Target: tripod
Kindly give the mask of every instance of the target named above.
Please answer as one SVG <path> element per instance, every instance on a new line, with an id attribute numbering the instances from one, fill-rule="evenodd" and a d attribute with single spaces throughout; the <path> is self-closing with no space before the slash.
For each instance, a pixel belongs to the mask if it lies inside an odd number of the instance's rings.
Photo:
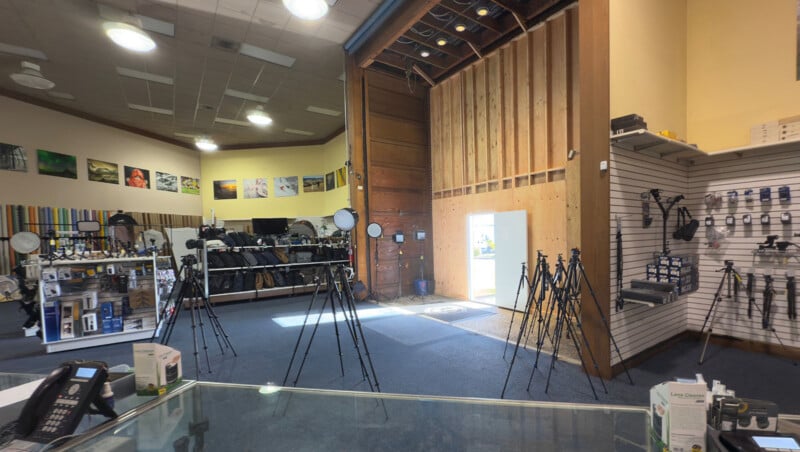
<path id="1" fill-rule="evenodd" d="M 335 272 L 330 265 L 325 265 L 325 277 L 327 289 L 325 298 L 319 310 L 316 321 L 305 349 L 303 357 L 291 386 L 296 386 L 306 361 L 323 314 L 329 304 L 332 315 L 338 351 L 341 376 L 344 376 L 344 370 L 339 328 L 336 311 L 337 302 L 349 336 L 352 341 L 357 354 L 363 379 L 367 381 L 372 392 L 380 392 L 380 388 L 357 311 L 353 295 L 346 275 L 345 268 L 342 264 L 337 264 Z M 282 385 L 286 386 L 288 380 L 313 307 L 321 289 L 322 279 L 316 276 L 316 286 L 306 311 L 304 320 L 287 369 Z M 364 352 L 361 351 L 362 345 Z"/>
<path id="2" fill-rule="evenodd" d="M 725 260 L 725 266 L 717 271 L 723 273 L 711 304 L 707 313 L 700 331 L 701 337 L 708 324 L 708 328 L 699 360 L 697 364 L 703 364 L 706 351 L 713 329 L 713 323 L 721 296 L 723 286 L 727 281 L 728 292 L 727 297 L 730 298 L 731 283 L 733 283 L 734 290 L 738 295 L 738 288 L 743 279 L 735 269 L 733 260 Z M 772 277 L 769 275 L 765 275 L 766 285 L 764 292 L 764 311 L 756 304 L 753 295 L 755 274 L 749 273 L 746 287 L 748 296 L 748 317 L 752 318 L 752 310 L 753 306 L 762 316 L 762 325 L 763 329 L 771 331 L 774 336 L 782 348 L 786 349 L 785 345 L 780 338 L 775 329 L 769 325 L 769 318 L 774 290 L 772 287 Z"/>
<path id="3" fill-rule="evenodd" d="M 200 310 L 204 311 L 220 348 L 220 353 L 225 354 L 224 348 L 230 348 L 234 356 L 238 356 L 228 336 L 217 317 L 200 281 L 194 266 L 197 262 L 197 258 L 193 255 L 185 255 L 181 260 L 182 264 L 177 275 L 184 275 L 181 287 L 165 326 L 165 333 L 162 337 L 160 343 L 166 346 L 170 339 L 184 302 L 188 299 L 191 316 L 191 325 L 193 337 L 194 358 L 198 380 L 200 379 L 199 348 L 197 333 L 198 324 L 209 373 L 212 372 L 209 358 L 203 319 Z M 161 320 L 168 314 L 170 304 L 168 300 L 161 312 Z M 154 339 L 156 333 L 159 329 L 158 325 L 150 341 Z"/>
<path id="4" fill-rule="evenodd" d="M 511 318 L 509 325 L 508 331 L 503 354 L 503 358 L 505 358 L 506 352 L 512 329 L 519 299 L 522 288 L 525 285 L 530 292 L 531 288 L 531 283 L 527 278 L 527 267 L 525 262 L 521 262 L 522 269 L 518 285 Z M 535 267 L 534 281 L 538 276 L 539 267 L 538 262 L 541 258 L 541 252 L 539 252 L 539 256 L 537 260 L 537 264 Z"/>

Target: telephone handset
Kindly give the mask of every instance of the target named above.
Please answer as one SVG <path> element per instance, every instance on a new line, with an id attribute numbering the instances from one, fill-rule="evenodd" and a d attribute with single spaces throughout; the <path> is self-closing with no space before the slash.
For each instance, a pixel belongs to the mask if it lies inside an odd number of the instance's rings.
<path id="1" fill-rule="evenodd" d="M 100 394 L 108 375 L 106 363 L 91 361 L 71 361 L 63 364 L 51 372 L 33 393 L 25 405 L 17 422 L 17 437 L 23 440 L 40 443 L 49 443 L 64 436 L 71 435 L 77 427 L 85 413 L 98 413 L 114 419 L 117 415 Z M 96 409 L 90 408 L 91 403 L 95 405 Z"/>

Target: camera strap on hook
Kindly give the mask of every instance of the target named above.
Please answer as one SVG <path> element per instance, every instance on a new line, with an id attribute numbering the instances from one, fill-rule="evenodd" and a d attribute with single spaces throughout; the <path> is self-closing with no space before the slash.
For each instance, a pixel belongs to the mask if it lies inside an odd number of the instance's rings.
<path id="1" fill-rule="evenodd" d="M 662 241 L 662 255 L 669 255 L 669 250 L 667 244 L 667 225 L 669 217 L 669 213 L 675 204 L 684 199 L 684 195 L 679 195 L 666 199 L 666 205 L 662 202 L 659 189 L 655 188 L 650 190 L 650 194 L 656 202 L 662 213 L 663 232 Z"/>
<path id="2" fill-rule="evenodd" d="M 766 285 L 763 292 L 763 301 L 762 324 L 762 329 L 770 329 L 770 317 L 773 299 L 774 299 L 775 291 L 773 284 L 773 279 L 771 275 L 764 275 Z"/>
<path id="3" fill-rule="evenodd" d="M 796 303 L 796 281 L 794 276 L 787 276 L 787 289 L 788 311 L 788 318 L 793 320 L 797 320 Z"/>
<path id="4" fill-rule="evenodd" d="M 748 318 L 752 319 L 753 307 L 754 303 L 756 302 L 754 294 L 754 289 L 755 277 L 754 273 L 747 273 L 746 291 L 748 298 L 748 305 L 747 312 Z"/>

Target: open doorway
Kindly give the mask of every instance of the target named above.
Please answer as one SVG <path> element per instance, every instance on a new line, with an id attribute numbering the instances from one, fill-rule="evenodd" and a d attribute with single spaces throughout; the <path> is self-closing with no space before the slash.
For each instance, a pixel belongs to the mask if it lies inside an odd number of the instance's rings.
<path id="1" fill-rule="evenodd" d="M 521 300 L 527 300 L 527 285 L 520 286 L 522 263 L 527 262 L 527 211 L 511 211 L 498 213 L 470 215 L 469 220 L 469 296 L 471 300 L 507 308 L 513 310 L 518 293 Z M 524 301 L 517 309 L 524 307 Z"/>

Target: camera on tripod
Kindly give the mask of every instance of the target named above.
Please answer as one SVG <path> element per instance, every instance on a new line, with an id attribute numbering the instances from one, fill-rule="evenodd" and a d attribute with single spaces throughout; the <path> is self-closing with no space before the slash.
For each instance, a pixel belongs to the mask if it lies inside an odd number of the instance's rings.
<path id="1" fill-rule="evenodd" d="M 203 249 L 204 239 L 188 239 L 185 243 L 186 248 L 189 249 Z"/>
<path id="2" fill-rule="evenodd" d="M 193 266 L 198 263 L 197 257 L 196 256 L 191 254 L 187 254 L 187 255 L 182 256 L 181 261 L 184 266 L 188 266 L 189 267 Z M 188 248 L 188 244 L 187 242 L 187 246 Z"/>

